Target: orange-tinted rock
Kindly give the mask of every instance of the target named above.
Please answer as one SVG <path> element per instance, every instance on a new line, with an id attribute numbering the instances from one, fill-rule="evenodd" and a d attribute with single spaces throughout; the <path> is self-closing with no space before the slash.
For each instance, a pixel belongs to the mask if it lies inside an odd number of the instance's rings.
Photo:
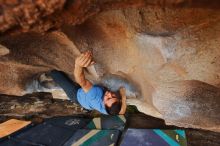
<path id="1" fill-rule="evenodd" d="M 162 8 L 164 11 L 167 8 L 174 8 L 172 9 L 181 8 L 189 8 L 220 9 L 219 0 L 199 0 L 155 0 L 120 0 L 114 1 L 116 0 L 73 0 L 42 0 L 28 1 L 10 0 L 0 1 L 0 33 L 15 33 L 32 31 L 37 32 L 45 32 L 49 30 L 54 29 L 60 28 L 64 24 L 80 24 L 90 17 L 100 12 L 108 10 L 124 9 L 129 8 L 136 8 L 151 7 Z"/>
<path id="2" fill-rule="evenodd" d="M 136 85 L 138 86 L 141 92 L 140 98 L 130 99 L 129 103 L 136 104 L 141 111 L 147 114 L 158 117 L 167 116 L 160 107 L 164 103 L 157 104 L 157 99 L 154 95 L 166 94 L 166 98 L 169 102 L 170 93 L 158 87 L 163 85 L 170 84 L 183 92 L 175 82 L 184 82 L 184 80 L 198 80 L 206 83 L 207 88 L 215 88 L 220 87 L 220 53 L 219 49 L 220 43 L 220 11 L 215 7 L 208 5 L 206 7 L 206 1 L 201 2 L 203 6 L 194 1 L 163 1 L 154 1 L 150 3 L 144 2 L 140 0 L 137 5 L 129 1 L 128 3 L 108 1 L 104 1 L 99 3 L 95 3 L 88 1 L 84 4 L 80 1 L 76 1 L 66 9 L 64 13 L 57 18 L 60 24 L 65 24 L 59 29 L 67 35 L 57 32 L 43 34 L 35 33 L 19 34 L 1 38 L 0 43 L 7 47 L 11 53 L 1 57 L 0 76 L 0 93 L 20 95 L 25 92 L 25 86 L 28 80 L 36 74 L 53 69 L 61 70 L 73 77 L 74 62 L 77 52 L 89 49 L 93 51 L 95 60 L 100 67 L 95 66 L 99 75 L 108 74 L 123 74 Z M 198 117 L 191 126 L 187 125 L 185 126 L 214 130 L 218 129 L 214 115 L 205 121 L 209 121 L 208 125 L 203 125 L 198 123 Z M 212 96 L 213 100 L 217 102 L 215 104 L 207 99 L 206 93 L 201 92 L 204 98 L 200 99 L 196 102 L 204 101 L 211 102 L 206 104 L 214 106 L 213 114 L 219 114 L 217 113 L 219 103 L 218 96 Z M 167 122 L 174 124 L 179 125 L 179 121 L 172 120 L 166 117 Z M 186 86 L 186 90 L 193 90 L 197 91 L 197 87 Z M 203 111 L 203 107 L 198 107 L 197 112 L 201 114 Z M 35 25 L 43 32 L 41 28 L 44 25 Z M 39 30 L 34 27 L 29 30 Z M 52 27 L 49 24 L 46 30 Z M 191 97 L 187 96 L 190 100 L 193 104 Z M 209 128 L 212 123 L 214 128 Z M 88 73 L 89 79 L 93 79 Z M 99 81 L 93 78 L 95 83 Z M 133 6 L 137 8 L 126 8 Z M 178 8 L 171 6 L 181 6 Z M 187 98 L 182 96 L 183 100 Z M 51 22 L 50 18 L 47 22 Z M 31 20 L 28 24 L 32 24 Z M 181 96 L 178 94 L 175 97 Z"/>
<path id="3" fill-rule="evenodd" d="M 1 10 L 0 17 L 0 32 L 4 32 L 7 30 L 12 29 L 19 26 L 20 27 L 25 31 L 29 30 L 32 25 L 37 23 L 40 25 L 43 18 L 57 11 L 62 9 L 64 4 L 65 0 L 42 0 L 30 1 L 26 1 L 12 0 L 14 1 L 8 0 L 10 1 L 1 1 L 0 4 L 0 12 Z"/>
<path id="4" fill-rule="evenodd" d="M 54 69 L 62 70 L 69 74 L 73 76 L 74 61 L 75 57 L 78 52 L 73 43 L 66 38 L 62 33 L 58 33 L 50 33 L 46 35 L 36 34 L 30 33 L 18 35 L 11 37 L 7 37 L 1 40 L 2 43 L 10 49 L 10 54 L 0 57 L 0 63 L 2 64 L 0 67 L 1 72 L 0 83 L 0 92 L 5 94 L 16 95 L 23 95 L 25 92 L 25 86 L 29 80 L 31 80 L 36 74 Z"/>

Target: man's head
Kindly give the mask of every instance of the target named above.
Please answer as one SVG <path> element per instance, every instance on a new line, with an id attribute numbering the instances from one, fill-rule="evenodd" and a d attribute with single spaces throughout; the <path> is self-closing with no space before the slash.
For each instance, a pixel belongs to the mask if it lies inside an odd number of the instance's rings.
<path id="1" fill-rule="evenodd" d="M 107 113 L 111 115 L 118 115 L 121 109 L 121 101 L 120 94 L 116 92 L 112 92 L 107 90 L 104 94 L 103 101 L 105 105 Z"/>

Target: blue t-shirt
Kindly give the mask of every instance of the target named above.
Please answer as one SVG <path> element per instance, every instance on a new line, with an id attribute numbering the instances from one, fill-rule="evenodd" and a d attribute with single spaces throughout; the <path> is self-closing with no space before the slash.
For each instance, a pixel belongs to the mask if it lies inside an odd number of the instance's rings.
<path id="1" fill-rule="evenodd" d="M 89 110 L 93 110 L 94 109 L 104 114 L 107 114 L 104 103 L 103 102 L 103 96 L 104 92 L 102 88 L 96 85 L 93 85 L 89 91 L 87 92 L 85 92 L 81 87 L 77 92 L 77 99 L 80 104 L 85 108 Z"/>

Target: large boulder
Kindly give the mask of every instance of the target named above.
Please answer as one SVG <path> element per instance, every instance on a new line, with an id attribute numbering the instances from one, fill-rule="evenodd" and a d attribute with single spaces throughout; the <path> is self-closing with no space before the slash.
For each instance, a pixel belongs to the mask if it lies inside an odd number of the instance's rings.
<path id="1" fill-rule="evenodd" d="M 73 78 L 74 60 L 78 53 L 90 49 L 94 53 L 94 59 L 98 65 L 95 70 L 99 76 L 91 76 L 87 73 L 87 77 L 95 83 L 99 82 L 109 74 L 122 75 L 125 79 L 123 83 L 132 83 L 138 87 L 138 97 L 129 99 L 129 103 L 136 104 L 141 111 L 149 115 L 164 118 L 170 123 L 180 125 L 179 122 L 187 122 L 183 120 L 177 121 L 179 115 L 175 115 L 175 111 L 179 104 L 174 107 L 173 112 L 170 108 L 170 101 L 177 98 L 182 98 L 182 101 L 188 101 L 190 108 L 195 108 L 194 110 L 201 116 L 196 117 L 192 125 L 184 124 L 188 127 L 202 128 L 212 130 L 218 130 L 218 117 L 213 114 L 217 114 L 219 99 L 219 94 L 218 87 L 220 87 L 220 50 L 219 52 L 220 40 L 219 32 L 220 24 L 220 11 L 214 7 L 207 7 L 210 5 L 200 5 L 195 1 L 191 1 L 194 7 L 187 7 L 188 1 L 156 1 L 149 3 L 141 0 L 135 5 L 133 1 L 128 5 L 135 8 L 127 8 L 127 5 L 120 1 L 114 2 L 109 0 L 93 4 L 90 0 L 85 5 L 80 1 L 74 1 L 72 5 L 77 4 L 72 11 L 75 15 L 65 10 L 65 15 L 60 15 L 57 18 L 61 24 L 59 32 L 46 32 L 45 34 L 35 33 L 19 33 L 5 37 L 1 35 L 0 43 L 9 49 L 10 53 L 6 54 L 0 58 L 0 92 L 4 94 L 22 95 L 26 93 L 26 88 L 27 82 L 37 75 L 52 69 L 62 70 Z M 207 102 L 204 106 L 212 106 L 215 108 L 209 118 L 202 117 L 204 108 L 199 106 L 200 101 L 202 106 L 205 100 Z M 166 84 L 181 92 L 174 95 L 166 88 Z M 167 4 L 181 4 L 179 8 L 167 7 L 158 7 Z M 205 90 L 197 94 L 202 96 L 195 101 L 195 94 L 187 94 L 200 91 L 201 89 Z M 208 121 L 206 125 L 198 123 L 201 117 Z M 165 100 L 159 95 L 166 95 L 167 103 L 161 106 Z M 171 119 L 165 115 L 174 114 L 174 119 Z M 46 29 L 51 31 L 53 27 L 49 25 Z M 194 119 L 194 115 L 189 113 L 190 118 Z M 181 85 L 186 83 L 186 90 Z M 189 81 L 184 80 L 197 80 L 201 82 Z M 73 25 L 79 21 L 81 25 Z M 209 88 L 212 95 L 208 96 Z M 61 2 L 57 9 L 63 6 Z M 63 21 L 68 19 L 73 22 L 69 22 Z M 205 98 L 211 98 L 214 100 L 211 101 Z M 191 106 L 191 104 L 198 105 L 195 107 Z M 32 30 L 31 26 L 26 30 Z M 196 86 L 192 87 L 191 82 Z M 156 94 L 159 97 L 157 102 Z M 214 128 L 210 128 L 212 123 Z M 33 27 L 33 30 L 39 30 Z M 167 113 L 164 111 L 167 107 Z M 208 110 L 205 115 L 209 114 Z M 53 19 L 49 19 L 51 23 Z"/>
<path id="2" fill-rule="evenodd" d="M 187 80 L 185 81 L 179 81 L 162 84 L 159 86 L 153 96 L 153 103 L 162 115 L 162 118 L 165 120 L 166 124 L 177 125 L 175 126 L 194 128 L 201 128 L 214 131 L 220 132 L 220 113 L 219 115 L 220 107 L 220 89 L 216 87 L 200 81 L 192 80 Z"/>
<path id="3" fill-rule="evenodd" d="M 0 92 L 3 94 L 16 95 L 20 96 L 26 94 L 26 84 L 31 80 L 38 74 L 54 69 L 61 70 L 73 77 L 74 61 L 76 56 L 79 52 L 73 43 L 63 34 L 59 32 L 53 32 L 44 35 L 36 33 L 28 33 L 16 35 L 8 37 L 4 37 L 0 40 L 2 44 L 4 44 L 10 51 L 10 53 L 4 56 L 1 56 L 0 61 Z"/>

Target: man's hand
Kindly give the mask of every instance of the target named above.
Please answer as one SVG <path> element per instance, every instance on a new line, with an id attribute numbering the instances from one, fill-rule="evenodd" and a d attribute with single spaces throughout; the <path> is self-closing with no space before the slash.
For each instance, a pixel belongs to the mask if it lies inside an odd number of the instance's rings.
<path id="1" fill-rule="evenodd" d="M 83 67 L 87 67 L 95 63 L 94 62 L 93 60 L 92 62 L 92 55 L 91 51 L 86 51 L 76 58 L 75 63 L 74 74 L 76 82 L 80 85 L 85 92 L 88 92 L 92 87 L 92 83 L 86 79 L 83 71 Z"/>
<path id="2" fill-rule="evenodd" d="M 96 62 L 92 61 L 92 52 L 89 50 L 85 52 L 81 54 L 81 55 L 76 58 L 75 62 L 75 66 L 82 67 L 87 67 L 95 63 Z"/>
<path id="3" fill-rule="evenodd" d="M 126 95 L 126 91 L 124 87 L 121 87 L 119 90 L 119 91 L 121 95 L 121 96 L 125 96 L 126 98 L 125 93 Z"/>
<path id="4" fill-rule="evenodd" d="M 127 105 L 126 104 L 126 91 L 124 87 L 121 87 L 119 90 L 120 93 L 122 98 L 121 101 L 122 101 L 122 105 L 121 109 L 119 113 L 121 115 L 125 114 Z"/>

